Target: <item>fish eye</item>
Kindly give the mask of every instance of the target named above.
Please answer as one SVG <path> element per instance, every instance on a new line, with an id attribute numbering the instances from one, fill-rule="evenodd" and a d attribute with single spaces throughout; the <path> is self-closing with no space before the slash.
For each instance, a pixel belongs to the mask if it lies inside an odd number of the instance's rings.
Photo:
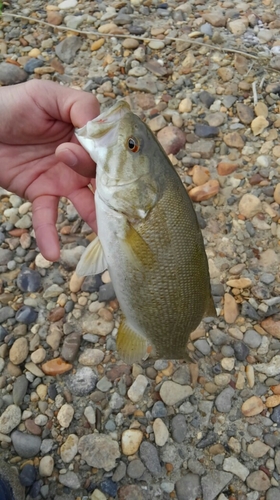
<path id="1" fill-rule="evenodd" d="M 135 153 L 139 151 L 140 147 L 139 141 L 134 137 L 129 137 L 127 143 L 128 148 L 131 152 Z"/>

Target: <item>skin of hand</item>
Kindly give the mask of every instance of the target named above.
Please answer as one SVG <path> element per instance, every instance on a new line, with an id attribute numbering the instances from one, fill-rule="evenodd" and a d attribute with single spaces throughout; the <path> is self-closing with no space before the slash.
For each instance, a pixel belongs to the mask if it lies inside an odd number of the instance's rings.
<path id="1" fill-rule="evenodd" d="M 95 167 L 93 162 L 74 136 L 74 128 L 83 126 L 99 114 L 99 103 L 92 94 L 64 87 L 54 82 L 39 80 L 32 80 L 22 84 L 0 88 L 0 156 L 1 160 L 0 177 L 0 186 L 32 202 L 33 224 L 39 249 L 45 258 L 51 261 L 58 260 L 60 255 L 59 241 L 56 226 L 59 197 L 66 197 L 72 202 L 84 221 L 96 231 L 94 196 L 88 184 L 94 187 Z"/>

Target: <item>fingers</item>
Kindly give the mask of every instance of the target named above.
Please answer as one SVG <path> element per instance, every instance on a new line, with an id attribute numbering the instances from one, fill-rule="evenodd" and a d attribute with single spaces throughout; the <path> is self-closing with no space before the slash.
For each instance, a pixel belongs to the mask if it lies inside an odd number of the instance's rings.
<path id="1" fill-rule="evenodd" d="M 32 206 L 33 214 L 33 225 L 36 237 L 37 244 L 42 254 L 47 260 L 52 261 L 60 260 L 60 249 L 58 236 L 55 224 L 57 219 L 58 197 L 47 195 L 45 196 L 41 196 L 35 199 Z"/>
<path id="2" fill-rule="evenodd" d="M 32 98 L 40 109 L 42 109 L 52 118 L 68 123 L 72 123 L 74 127 L 81 127 L 94 118 L 100 113 L 99 104 L 96 98 L 93 94 L 79 90 L 68 88 L 53 82 L 39 80 L 32 80 L 29 82 L 25 83 L 26 87 L 30 92 Z"/>
<path id="3" fill-rule="evenodd" d="M 97 233 L 96 214 L 94 200 L 94 194 L 88 187 L 84 187 L 70 194 L 69 198 L 79 213 L 82 219 Z"/>
<path id="4" fill-rule="evenodd" d="M 58 160 L 61 161 L 71 168 L 79 174 L 88 177 L 95 177 L 95 166 L 92 160 L 88 154 L 80 145 L 72 143 L 63 143 L 57 147 L 55 154 Z"/>

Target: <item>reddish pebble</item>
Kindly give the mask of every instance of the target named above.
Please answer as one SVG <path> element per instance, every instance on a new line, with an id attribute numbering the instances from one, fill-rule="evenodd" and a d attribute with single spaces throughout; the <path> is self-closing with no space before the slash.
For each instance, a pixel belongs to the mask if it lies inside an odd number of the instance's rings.
<path id="1" fill-rule="evenodd" d="M 10 235 L 15 237 L 19 237 L 23 234 L 28 232 L 28 230 L 26 229 L 17 228 L 15 229 L 14 229 L 10 231 L 9 232 Z"/>
<path id="2" fill-rule="evenodd" d="M 25 420 L 25 426 L 28 431 L 32 434 L 35 435 L 41 435 L 42 431 L 42 430 L 32 419 L 29 419 Z"/>
<path id="3" fill-rule="evenodd" d="M 219 175 L 224 176 L 228 175 L 235 171 L 239 166 L 238 164 L 227 162 L 222 162 L 219 162 L 217 166 L 217 171 Z"/>
<path id="4" fill-rule="evenodd" d="M 54 308 L 50 313 L 48 318 L 50 322 L 56 322 L 63 318 L 65 313 L 65 311 L 63 307 L 56 307 L 58 308 Z"/>
<path id="5" fill-rule="evenodd" d="M 219 191 L 220 187 L 218 180 L 212 179 L 200 186 L 195 187 L 189 191 L 189 195 L 192 200 L 196 202 L 207 200 L 212 197 L 216 195 Z"/>
<path id="6" fill-rule="evenodd" d="M 157 135 L 158 140 L 162 146 L 165 151 L 167 155 L 172 154 L 176 155 L 184 146 L 186 142 L 186 136 L 184 132 L 178 128 L 174 126 L 167 126 L 160 130 Z"/>
<path id="7" fill-rule="evenodd" d="M 47 375 L 55 375 L 62 374 L 71 370 L 73 366 L 72 364 L 66 362 L 61 358 L 59 357 L 48 361 L 41 366 L 42 371 Z"/>

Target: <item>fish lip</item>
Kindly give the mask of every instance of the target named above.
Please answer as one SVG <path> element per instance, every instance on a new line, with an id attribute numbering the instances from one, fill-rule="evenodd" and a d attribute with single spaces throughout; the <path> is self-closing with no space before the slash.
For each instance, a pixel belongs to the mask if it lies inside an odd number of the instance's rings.
<path id="1" fill-rule="evenodd" d="M 113 107 L 105 109 L 103 112 L 94 119 L 90 121 L 83 127 L 76 129 L 75 132 L 77 138 L 82 137 L 89 138 L 92 140 L 101 138 L 105 135 L 111 130 L 118 126 L 121 118 L 131 111 L 129 104 L 126 101 L 122 100 L 116 103 Z"/>

